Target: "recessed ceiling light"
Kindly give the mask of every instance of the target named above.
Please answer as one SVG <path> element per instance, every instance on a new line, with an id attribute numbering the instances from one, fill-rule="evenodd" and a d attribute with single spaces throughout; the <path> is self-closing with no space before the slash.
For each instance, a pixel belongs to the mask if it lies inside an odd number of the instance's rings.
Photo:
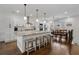
<path id="1" fill-rule="evenodd" d="M 38 19 L 36 19 L 36 22 L 38 22 Z"/>
<path id="2" fill-rule="evenodd" d="M 30 16 L 33 16 L 31 13 Z"/>
<path id="3" fill-rule="evenodd" d="M 19 13 L 21 11 L 17 10 L 16 9 L 16 13 Z"/>
<path id="4" fill-rule="evenodd" d="M 68 14 L 67 10 L 66 12 L 65 10 L 64 14 Z"/>
<path id="5" fill-rule="evenodd" d="M 50 20 L 49 23 L 52 24 L 52 20 Z"/>

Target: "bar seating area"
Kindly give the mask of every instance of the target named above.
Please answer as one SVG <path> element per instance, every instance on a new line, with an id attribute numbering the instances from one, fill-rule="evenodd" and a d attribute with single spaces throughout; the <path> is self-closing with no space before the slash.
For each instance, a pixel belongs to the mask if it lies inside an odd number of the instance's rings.
<path id="1" fill-rule="evenodd" d="M 30 36 L 24 35 L 24 38 L 22 38 L 26 40 L 24 40 L 25 48 L 25 52 L 28 54 L 33 51 L 37 51 L 38 48 L 40 50 L 42 46 L 43 48 L 47 47 L 48 44 L 51 43 L 51 38 L 50 40 L 51 36 L 49 34 L 51 33 L 47 32 L 47 33 L 43 33 L 42 36 L 40 32 L 39 34 L 32 36 L 34 35 L 28 35 Z"/>

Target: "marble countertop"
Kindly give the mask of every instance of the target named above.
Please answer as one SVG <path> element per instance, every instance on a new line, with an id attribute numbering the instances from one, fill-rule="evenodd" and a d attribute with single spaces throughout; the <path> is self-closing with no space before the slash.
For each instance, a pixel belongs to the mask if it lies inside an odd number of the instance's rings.
<path id="1" fill-rule="evenodd" d="M 19 31 L 21 32 L 17 32 L 17 36 L 22 36 L 26 35 L 26 36 L 30 35 L 34 35 L 41 34 L 50 33 L 50 31 Z"/>

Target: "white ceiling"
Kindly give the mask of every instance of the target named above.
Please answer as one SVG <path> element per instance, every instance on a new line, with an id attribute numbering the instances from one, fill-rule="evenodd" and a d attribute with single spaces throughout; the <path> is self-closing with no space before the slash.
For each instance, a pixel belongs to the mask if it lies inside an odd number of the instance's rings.
<path id="1" fill-rule="evenodd" d="M 27 15 L 32 15 L 32 17 L 35 17 L 36 16 L 36 12 L 35 9 L 39 9 L 39 17 L 43 17 L 43 13 L 46 12 L 47 13 L 47 17 L 58 16 L 65 16 L 63 15 L 68 16 L 74 16 L 79 14 L 79 5 L 78 4 L 74 5 L 76 4 L 28 4 L 26 8 L 27 8 L 26 11 L 27 11 Z M 21 12 L 17 15 L 24 15 L 24 5 L 22 4 L 0 4 L 0 13 L 6 13 L 10 14 L 8 13 L 17 14 L 16 11 L 17 10 L 19 10 Z M 65 11 L 69 12 L 66 14 L 64 14 Z"/>

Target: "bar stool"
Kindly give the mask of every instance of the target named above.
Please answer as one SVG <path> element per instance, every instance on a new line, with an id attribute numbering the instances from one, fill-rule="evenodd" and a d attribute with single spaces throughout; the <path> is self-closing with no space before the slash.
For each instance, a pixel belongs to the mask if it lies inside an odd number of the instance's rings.
<path id="1" fill-rule="evenodd" d="M 28 52 L 35 51 L 36 51 L 36 40 L 33 38 L 28 38 L 30 39 L 26 40 L 25 45 L 25 50 L 27 51 L 27 55 L 30 53 Z"/>
<path id="2" fill-rule="evenodd" d="M 46 47 L 48 43 L 48 38 L 46 37 L 47 35 L 42 36 L 44 37 L 44 47 Z"/>
<path id="3" fill-rule="evenodd" d="M 45 43 L 46 47 L 48 43 L 49 44 L 51 41 L 51 37 L 48 31 L 44 36 L 46 38 L 44 39 L 46 44 Z"/>
<path id="4" fill-rule="evenodd" d="M 45 36 L 47 40 L 47 45 L 49 42 L 49 38 L 47 34 L 46 36 Z"/>
<path id="5" fill-rule="evenodd" d="M 42 47 L 46 46 L 44 44 L 44 36 L 42 34 L 40 37 L 40 47 L 44 46 Z"/>
<path id="6" fill-rule="evenodd" d="M 40 50 L 41 41 L 40 37 L 36 37 L 36 47 L 39 47 Z"/>
<path id="7" fill-rule="evenodd" d="M 47 36 L 48 40 L 48 43 L 51 43 L 51 36 L 48 32 Z"/>

